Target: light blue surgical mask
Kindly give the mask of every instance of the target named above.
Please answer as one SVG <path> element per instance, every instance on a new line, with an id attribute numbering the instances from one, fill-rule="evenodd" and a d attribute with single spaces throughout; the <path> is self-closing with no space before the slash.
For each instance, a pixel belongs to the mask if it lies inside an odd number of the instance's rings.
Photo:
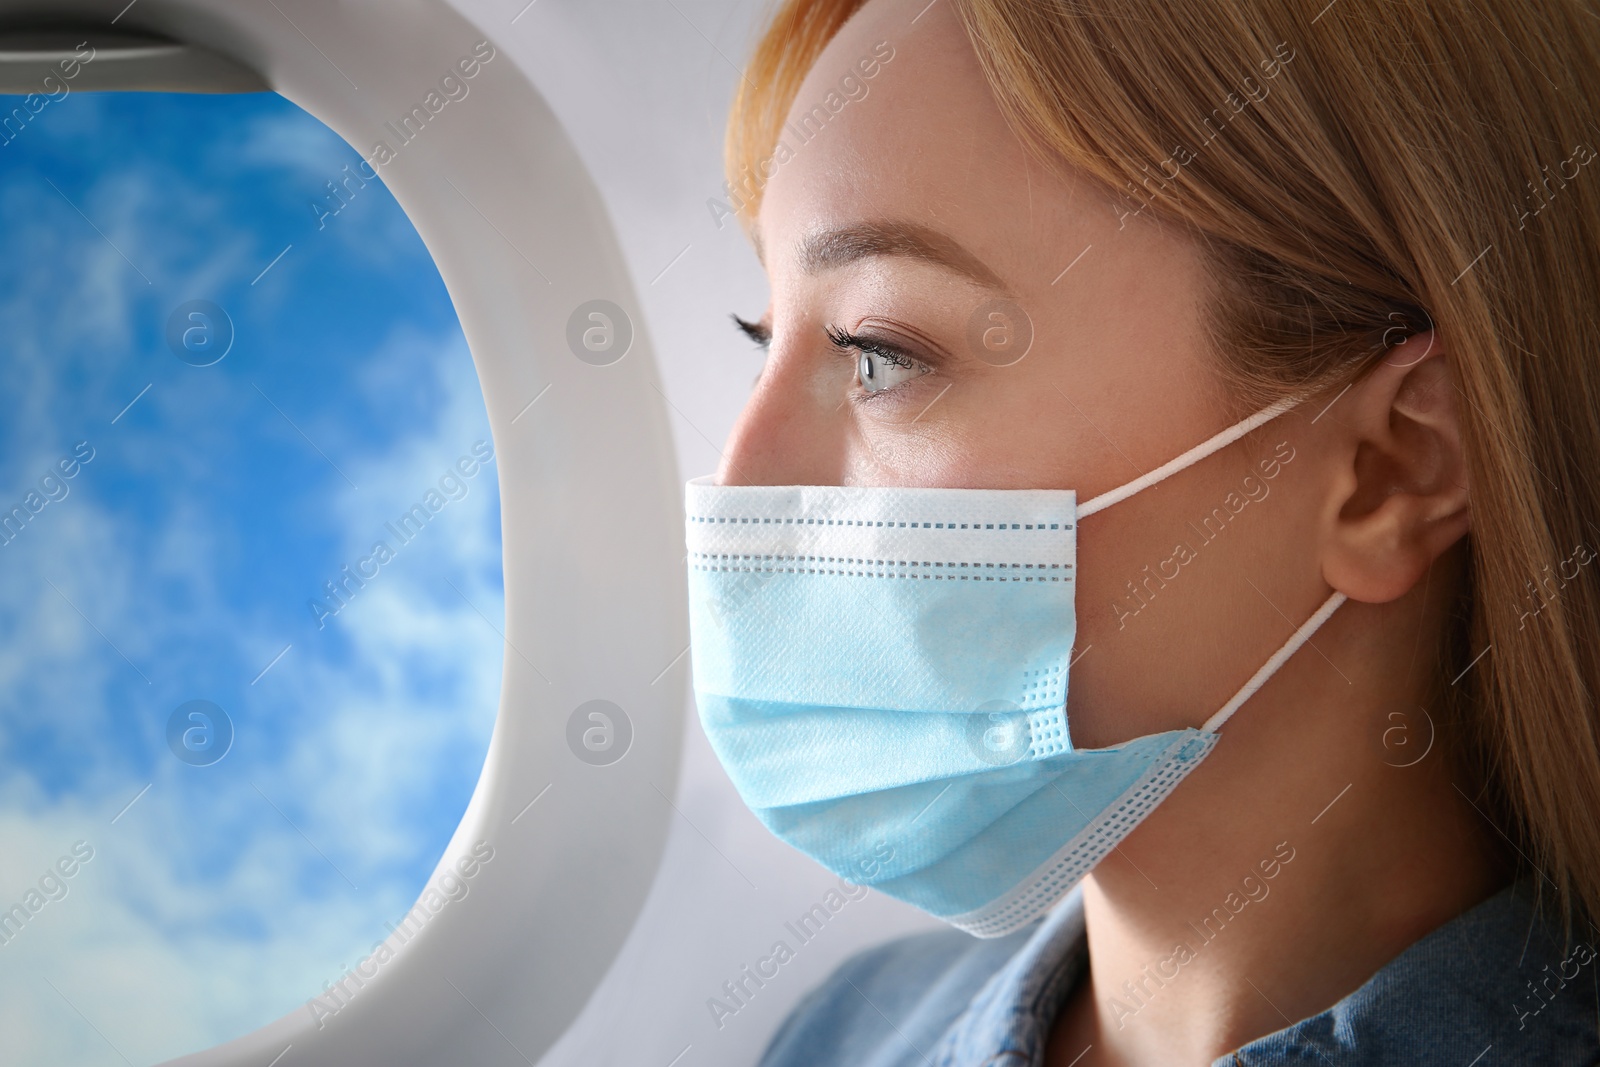
<path id="1" fill-rule="evenodd" d="M 692 670 L 705 733 L 743 799 L 773 833 L 851 882 L 872 886 L 980 937 L 1002 936 L 1046 912 L 1133 829 L 1214 748 L 1219 728 L 1344 601 L 1336 592 L 1203 727 L 1166 731 L 1100 749 L 1073 749 L 1065 709 L 1075 636 L 1076 522 L 1189 466 L 1289 409 L 1287 400 L 1246 419 L 1139 479 L 1078 506 L 1072 490 L 999 490 L 802 486 L 719 486 L 702 477 L 686 485 Z"/>

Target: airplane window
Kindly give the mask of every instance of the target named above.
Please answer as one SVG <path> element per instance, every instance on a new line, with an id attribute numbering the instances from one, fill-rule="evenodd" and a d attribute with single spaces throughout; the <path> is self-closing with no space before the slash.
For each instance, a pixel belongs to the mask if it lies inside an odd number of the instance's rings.
<path id="1" fill-rule="evenodd" d="M 503 606 L 497 465 L 481 391 L 450 299 L 423 243 L 370 164 L 317 120 L 279 96 L 42 92 L 0 103 L 0 721 L 0 1063 L 144 1064 L 208 1047 L 296 1010 L 330 1026 L 361 991 L 343 975 L 384 966 L 375 949 L 428 889 L 449 904 L 471 892 L 470 878 L 426 884 L 479 777 L 498 704 Z"/>

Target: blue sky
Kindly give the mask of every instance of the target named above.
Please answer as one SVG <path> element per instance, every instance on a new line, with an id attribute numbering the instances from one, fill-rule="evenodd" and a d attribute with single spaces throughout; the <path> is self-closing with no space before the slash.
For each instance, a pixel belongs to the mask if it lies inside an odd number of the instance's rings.
<path id="1" fill-rule="evenodd" d="M 47 107 L 0 150 L 0 510 L 15 507 L 81 441 L 94 451 L 72 478 L 46 483 L 51 499 L 0 552 L 0 911 L 20 901 L 79 840 L 95 853 L 0 951 L 0 1060 L 9 1064 L 153 1062 L 225 1039 L 296 1008 L 365 953 L 415 898 L 465 807 L 486 751 L 498 697 L 503 609 L 496 464 L 447 486 L 450 502 L 404 547 L 385 530 L 490 435 L 476 376 L 447 293 L 421 241 L 381 182 L 371 182 L 321 228 L 311 206 L 359 155 L 317 121 L 276 95 L 73 94 Z M 213 766 L 188 766 L 167 747 L 167 719 L 178 705 L 200 698 L 221 706 L 235 725 L 233 748 Z M 215 302 L 232 322 L 232 350 L 207 368 L 177 359 L 165 338 L 172 310 L 191 299 Z M 396 558 L 320 627 L 307 603 L 383 538 Z"/>

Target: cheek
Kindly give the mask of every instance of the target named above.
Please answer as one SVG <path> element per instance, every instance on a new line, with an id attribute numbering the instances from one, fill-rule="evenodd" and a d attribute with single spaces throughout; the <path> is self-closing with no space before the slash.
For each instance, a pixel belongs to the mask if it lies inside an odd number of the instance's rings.
<path id="1" fill-rule="evenodd" d="M 1074 743 L 1112 744 L 1140 734 L 1199 725 L 1215 711 L 1277 650 L 1292 629 L 1274 605 L 1283 606 L 1296 576 L 1314 565 L 1318 512 L 1308 477 L 1302 487 L 1291 481 L 1292 467 L 1279 477 L 1269 498 L 1231 515 L 1222 500 L 1237 487 L 1242 461 L 1205 461 L 1140 494 L 1081 521 L 1078 550 L 1078 650 L 1092 648 L 1072 671 L 1069 716 Z"/>
<path id="2" fill-rule="evenodd" d="M 929 382 L 908 394 L 904 401 L 875 401 L 854 416 L 848 452 L 858 483 L 926 488 L 952 487 L 973 488 L 1009 488 L 1040 484 L 1028 482 L 1029 472 L 1000 461 L 1008 445 L 982 432 L 981 420 L 974 420 L 976 398 L 960 384 Z"/>
<path id="3" fill-rule="evenodd" d="M 942 447 L 937 434 L 927 429 L 858 425 L 845 452 L 849 484 L 918 487 L 937 487 L 963 484 L 959 463 L 950 463 L 949 449 Z"/>
<path id="4" fill-rule="evenodd" d="M 1073 456 L 1083 454 L 1072 435 L 1063 433 L 1058 396 L 1043 373 L 1050 365 L 1044 359 L 1030 365 L 1027 359 L 1011 367 L 972 366 L 972 361 L 958 362 L 953 372 L 937 372 L 917 381 L 904 400 L 857 415 L 861 460 L 882 467 L 881 484 L 992 489 L 1075 488 Z"/>

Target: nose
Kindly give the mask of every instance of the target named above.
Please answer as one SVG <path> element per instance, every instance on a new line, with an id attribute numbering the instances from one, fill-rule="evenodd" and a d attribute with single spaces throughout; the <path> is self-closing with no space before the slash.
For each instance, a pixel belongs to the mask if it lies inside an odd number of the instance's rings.
<path id="1" fill-rule="evenodd" d="M 762 375 L 730 433 L 717 474 L 717 483 L 724 485 L 841 485 L 850 419 L 843 388 L 831 388 L 826 374 L 809 375 L 801 360 L 780 352 L 775 343 Z"/>

